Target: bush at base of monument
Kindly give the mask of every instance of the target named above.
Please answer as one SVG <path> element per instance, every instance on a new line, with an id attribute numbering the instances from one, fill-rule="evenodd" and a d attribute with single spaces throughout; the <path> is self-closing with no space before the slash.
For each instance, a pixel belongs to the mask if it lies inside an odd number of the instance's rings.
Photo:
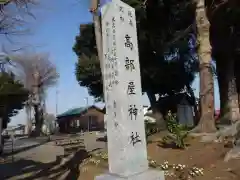
<path id="1" fill-rule="evenodd" d="M 172 114 L 170 110 L 166 118 L 167 124 L 167 130 L 168 130 L 170 134 L 163 137 L 162 141 L 162 145 L 164 146 L 168 145 L 172 145 L 178 148 L 184 149 L 186 146 L 185 139 L 187 138 L 188 132 L 187 128 L 184 126 L 178 123 L 177 120 L 176 115 Z"/>

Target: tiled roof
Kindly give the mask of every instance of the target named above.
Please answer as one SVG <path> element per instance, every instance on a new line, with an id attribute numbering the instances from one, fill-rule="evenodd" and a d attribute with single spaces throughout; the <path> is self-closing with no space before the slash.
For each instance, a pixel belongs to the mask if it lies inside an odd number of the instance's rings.
<path id="1" fill-rule="evenodd" d="M 74 108 L 70 109 L 63 113 L 58 115 L 57 118 L 65 117 L 68 116 L 81 115 L 85 113 L 88 109 L 93 108 L 97 108 L 95 109 L 100 110 L 98 107 L 94 106 L 85 106 L 87 107 Z"/>
<path id="2" fill-rule="evenodd" d="M 87 110 L 91 107 L 81 107 L 79 108 L 74 108 L 70 109 L 63 113 L 57 116 L 57 118 L 59 118 L 69 116 L 80 115 L 84 113 L 85 111 L 86 113 L 86 109 Z"/>

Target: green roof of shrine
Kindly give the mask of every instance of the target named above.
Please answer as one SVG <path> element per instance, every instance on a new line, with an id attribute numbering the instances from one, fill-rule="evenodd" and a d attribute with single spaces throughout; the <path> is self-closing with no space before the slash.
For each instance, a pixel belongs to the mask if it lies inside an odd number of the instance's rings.
<path id="1" fill-rule="evenodd" d="M 74 108 L 70 109 L 63 113 L 58 115 L 57 118 L 59 118 L 69 116 L 80 115 L 84 113 L 85 111 L 89 109 L 89 107 L 81 107 L 79 108 Z"/>

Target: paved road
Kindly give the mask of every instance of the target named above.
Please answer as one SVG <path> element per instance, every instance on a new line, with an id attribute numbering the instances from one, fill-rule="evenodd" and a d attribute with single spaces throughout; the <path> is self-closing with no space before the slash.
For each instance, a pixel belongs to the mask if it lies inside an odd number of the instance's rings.
<path id="1" fill-rule="evenodd" d="M 79 163 L 81 157 L 77 157 L 84 152 L 78 153 L 72 155 L 76 158 L 67 157 L 58 159 L 57 157 L 61 157 L 64 153 L 64 149 L 60 146 L 56 146 L 54 142 L 44 143 L 46 139 L 22 138 L 24 139 L 15 139 L 14 144 L 15 149 L 14 156 L 8 156 L 10 161 L 6 161 L 6 163 L 0 164 L 0 180 L 8 178 L 5 177 L 12 177 L 11 179 L 19 180 L 24 178 L 27 173 L 29 177 L 32 172 L 37 172 L 40 170 L 42 175 L 38 177 L 41 177 L 46 180 L 45 174 L 61 171 L 65 171 L 60 168 L 63 168 L 62 164 L 69 162 L 74 163 Z M 96 141 L 96 138 L 102 137 L 103 135 L 99 133 L 96 137 L 96 133 L 86 133 L 82 136 L 76 135 L 84 139 L 84 142 L 86 150 L 90 151 L 98 149 L 106 148 L 106 142 Z M 67 139 L 73 135 L 54 135 L 51 139 L 53 140 L 60 139 Z M 11 141 L 7 141 L 4 148 L 4 153 L 11 152 Z M 49 170 L 54 167 L 59 169 L 55 170 Z M 12 159 L 15 163 L 11 163 L 11 157 L 15 157 Z M 41 180 L 37 178 L 31 178 L 37 180 Z M 26 151 L 26 147 L 31 147 L 29 148 Z M 18 153 L 17 150 L 22 151 Z"/>
<path id="2" fill-rule="evenodd" d="M 12 145 L 13 143 L 14 151 L 21 151 L 19 150 L 24 149 L 39 145 L 45 142 L 46 142 L 46 137 L 42 138 L 16 138 L 12 144 L 12 141 L 11 140 L 7 140 L 4 145 L 4 148 L 3 153 L 10 153 L 12 150 Z"/>
<path id="3" fill-rule="evenodd" d="M 102 148 L 106 148 L 106 144 L 104 142 L 100 142 L 96 141 L 96 134 L 95 132 L 93 133 L 85 133 L 85 135 L 84 136 L 76 135 L 55 135 L 51 136 L 51 140 L 53 141 L 57 139 L 66 139 L 72 136 L 78 136 L 83 138 L 84 139 L 84 143 L 87 151 L 91 151 L 95 149 Z M 19 151 L 36 146 L 42 144 L 47 141 L 47 137 L 40 137 L 38 138 L 16 138 L 13 143 L 14 151 Z M 7 140 L 4 145 L 4 149 L 3 153 L 6 154 L 8 154 L 12 152 L 12 142 L 11 140 Z M 99 133 L 97 136 L 101 136 Z"/>

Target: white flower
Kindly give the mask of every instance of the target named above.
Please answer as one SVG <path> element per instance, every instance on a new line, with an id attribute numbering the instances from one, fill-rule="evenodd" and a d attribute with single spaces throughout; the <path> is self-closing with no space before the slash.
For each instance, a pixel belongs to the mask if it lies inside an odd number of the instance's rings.
<path id="1" fill-rule="evenodd" d="M 84 167 L 82 170 L 82 172 L 87 172 L 88 170 L 88 168 Z"/>

